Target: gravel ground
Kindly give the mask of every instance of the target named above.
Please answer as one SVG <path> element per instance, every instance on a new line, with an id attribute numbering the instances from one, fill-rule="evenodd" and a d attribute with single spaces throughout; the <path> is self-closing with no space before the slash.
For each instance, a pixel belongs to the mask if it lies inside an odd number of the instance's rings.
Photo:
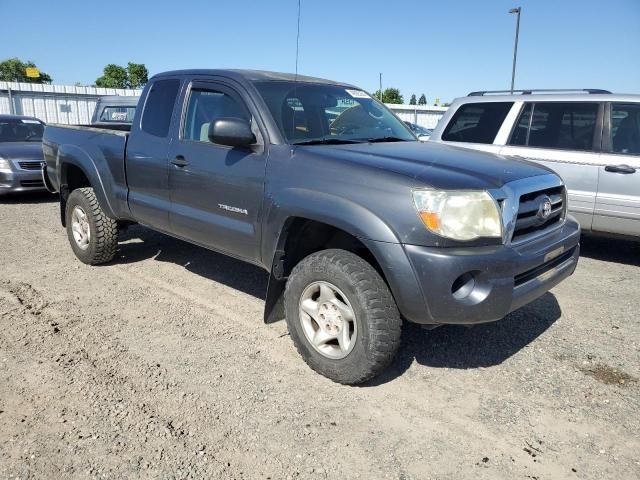
<path id="1" fill-rule="evenodd" d="M 265 326 L 261 321 L 267 275 L 257 268 L 135 226 L 124 233 L 117 259 L 109 266 L 87 267 L 74 258 L 58 219 L 58 206 L 50 195 L 0 198 L 0 477 L 5 478 L 163 478 L 282 479 L 286 478 L 441 479 L 628 479 L 640 477 L 640 324 L 639 317 L 640 243 L 584 238 L 583 255 L 575 275 L 532 304 L 493 324 L 473 328 L 449 327 L 428 331 L 409 325 L 404 331 L 404 345 L 394 365 L 381 377 L 362 387 L 342 387 L 312 372 L 296 354 L 283 322 Z"/>

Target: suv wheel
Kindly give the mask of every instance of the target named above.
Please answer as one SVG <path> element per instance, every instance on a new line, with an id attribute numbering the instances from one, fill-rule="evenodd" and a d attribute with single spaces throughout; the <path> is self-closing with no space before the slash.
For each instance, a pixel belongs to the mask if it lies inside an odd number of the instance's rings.
<path id="1" fill-rule="evenodd" d="M 285 311 L 289 331 L 297 350 L 312 369 L 334 381 L 345 384 L 356 384 L 361 383 L 379 374 L 392 360 L 400 344 L 401 320 L 395 303 L 387 285 L 371 265 L 356 255 L 347 251 L 334 249 L 315 253 L 302 260 L 293 270 L 287 282 L 285 294 Z"/>
<path id="2" fill-rule="evenodd" d="M 117 222 L 106 215 L 99 204 L 92 188 L 80 188 L 73 191 L 69 196 L 67 200 L 65 213 L 68 238 L 74 253 L 83 263 L 93 265 L 105 263 L 113 259 L 116 251 L 118 231 Z"/>

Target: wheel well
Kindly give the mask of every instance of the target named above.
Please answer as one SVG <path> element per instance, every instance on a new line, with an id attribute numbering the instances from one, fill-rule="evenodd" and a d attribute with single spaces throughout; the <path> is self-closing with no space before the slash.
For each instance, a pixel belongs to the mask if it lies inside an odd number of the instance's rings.
<path id="1" fill-rule="evenodd" d="M 300 260 L 311 254 L 324 249 L 334 248 L 346 250 L 355 254 L 367 261 L 385 279 L 383 272 L 376 259 L 367 247 L 356 237 L 334 226 L 308 219 L 297 217 L 288 220 L 283 230 L 274 262 L 274 273 L 277 277 L 286 278 Z"/>
<path id="2" fill-rule="evenodd" d="M 66 226 L 65 211 L 67 198 L 73 190 L 84 187 L 90 187 L 91 185 L 88 178 L 82 169 L 72 164 L 62 164 L 60 187 L 60 210 L 61 222 L 63 226 Z"/>

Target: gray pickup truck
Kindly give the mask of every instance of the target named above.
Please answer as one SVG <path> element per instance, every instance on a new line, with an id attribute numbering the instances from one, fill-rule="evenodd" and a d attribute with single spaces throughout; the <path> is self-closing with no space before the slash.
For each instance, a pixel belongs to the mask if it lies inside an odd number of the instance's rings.
<path id="1" fill-rule="evenodd" d="M 363 90 L 350 85 L 315 78 L 259 71 L 233 70 L 190 70 L 168 72 L 153 77 L 143 91 L 130 132 L 91 127 L 47 126 L 44 136 L 45 177 L 50 188 L 60 193 L 61 219 L 75 255 L 86 264 L 105 263 L 115 256 L 119 228 L 132 222 L 260 266 L 271 273 L 266 293 L 265 322 L 285 318 L 295 346 L 311 368 L 337 382 L 356 385 L 377 375 L 390 363 L 399 346 L 403 320 L 428 325 L 492 322 L 542 295 L 573 272 L 578 262 L 580 227 L 566 212 L 566 190 L 560 178 L 544 166 L 444 145 L 420 143 L 399 118 Z"/>

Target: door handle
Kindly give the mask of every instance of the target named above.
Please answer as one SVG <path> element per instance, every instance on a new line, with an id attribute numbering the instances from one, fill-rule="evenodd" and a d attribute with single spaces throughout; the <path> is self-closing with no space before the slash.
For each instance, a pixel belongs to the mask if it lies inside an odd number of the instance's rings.
<path id="1" fill-rule="evenodd" d="M 636 169 L 630 166 L 622 164 L 623 165 L 609 165 L 605 166 L 605 171 L 614 173 L 631 174 L 635 173 Z"/>
<path id="2" fill-rule="evenodd" d="M 177 155 L 172 161 L 171 159 L 171 163 L 179 167 L 183 167 L 188 165 L 190 163 L 181 155 Z"/>

